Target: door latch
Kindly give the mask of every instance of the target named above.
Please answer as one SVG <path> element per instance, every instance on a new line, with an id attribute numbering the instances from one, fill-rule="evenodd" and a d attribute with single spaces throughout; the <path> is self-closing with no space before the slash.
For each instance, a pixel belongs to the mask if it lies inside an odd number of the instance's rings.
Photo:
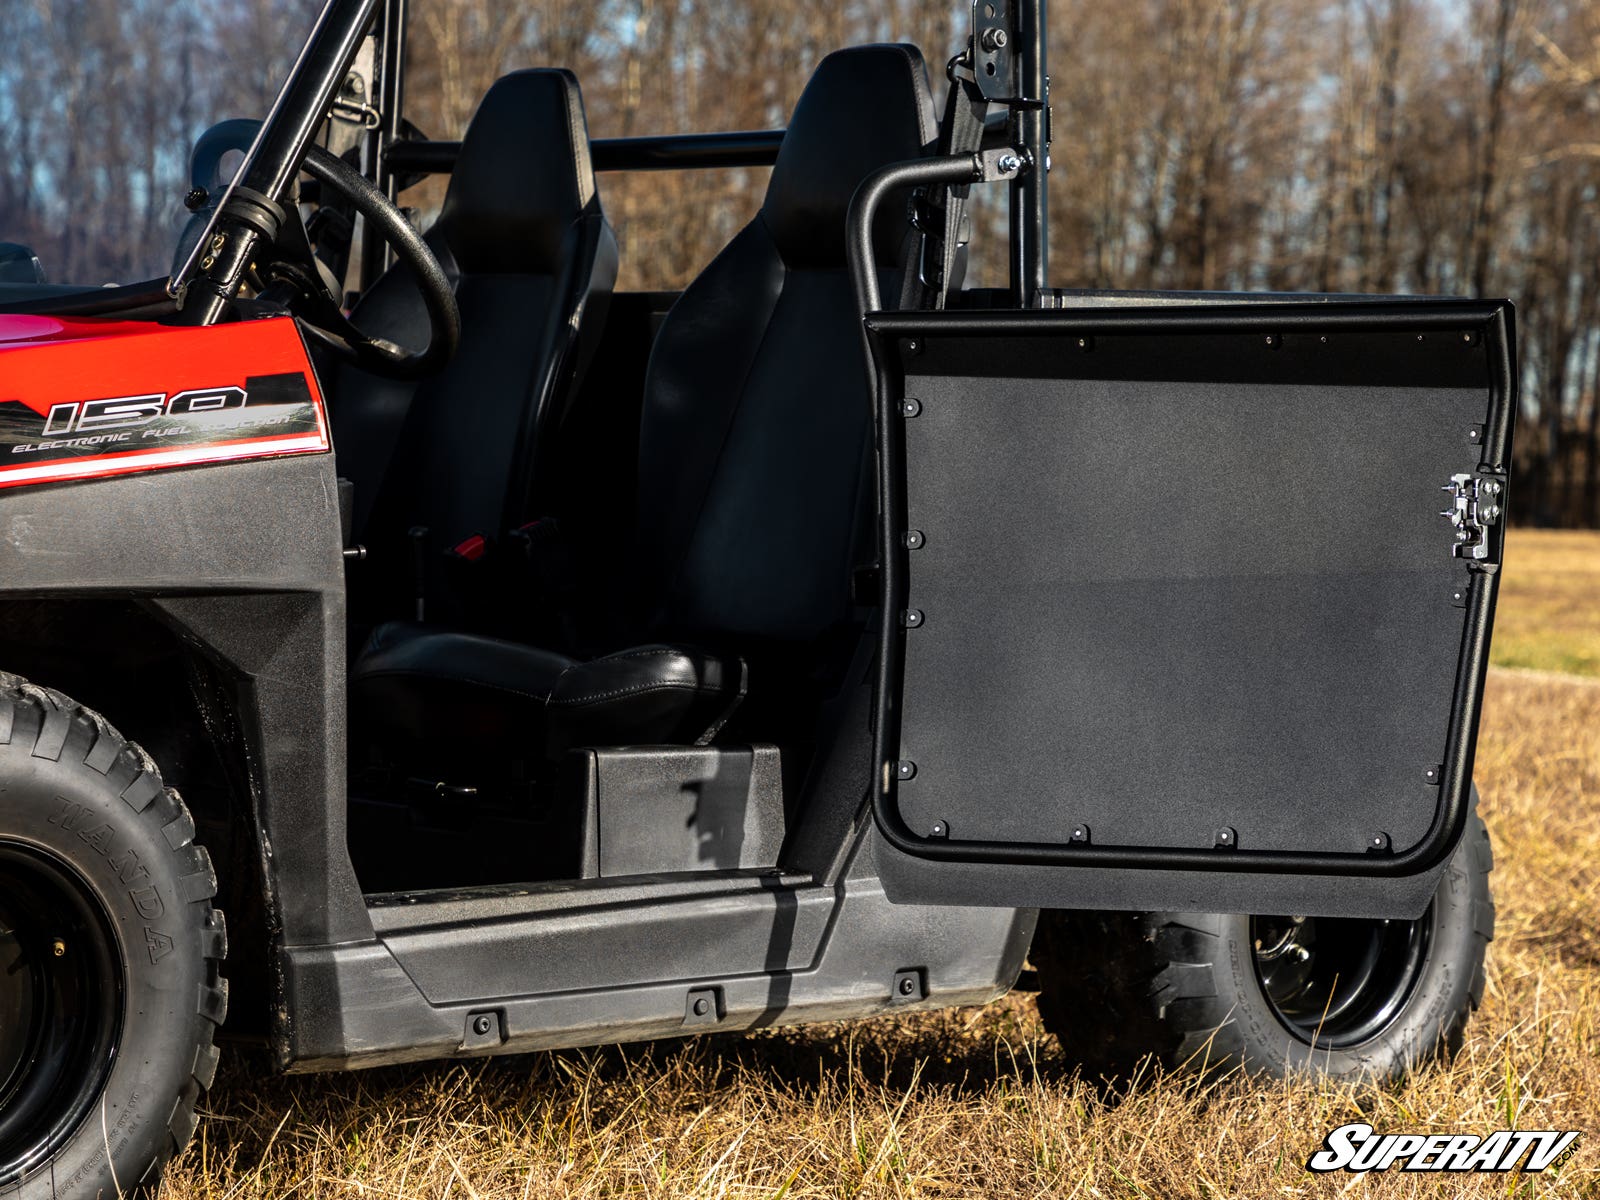
<path id="1" fill-rule="evenodd" d="M 1442 489 L 1451 495 L 1450 507 L 1439 514 L 1449 519 L 1453 527 L 1452 556 L 1483 561 L 1489 556 L 1488 527 L 1500 523 L 1503 513 L 1501 499 L 1504 485 L 1497 479 L 1475 476 L 1467 473 L 1457 473 Z"/>

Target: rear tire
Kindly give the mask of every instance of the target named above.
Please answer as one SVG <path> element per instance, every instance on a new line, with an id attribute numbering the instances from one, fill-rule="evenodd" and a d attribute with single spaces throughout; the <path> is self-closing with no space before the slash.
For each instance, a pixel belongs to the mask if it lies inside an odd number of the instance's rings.
<path id="1" fill-rule="evenodd" d="M 0 1199 L 115 1196 L 152 1190 L 167 1159 L 187 1142 L 195 1126 L 195 1104 L 216 1071 L 215 1029 L 225 1016 L 227 991 L 218 969 L 227 947 L 223 915 L 212 906 L 217 880 L 207 851 L 193 843 L 194 824 L 179 796 L 165 787 L 153 763 L 98 716 L 58 694 L 0 674 Z"/>
<path id="2" fill-rule="evenodd" d="M 1485 948 L 1493 936 L 1495 912 L 1489 889 L 1492 854 L 1484 824 L 1474 814 L 1425 915 L 1416 922 L 1278 918 L 1189 913 L 1045 912 L 1041 916 L 1031 955 L 1042 988 L 1038 1003 L 1042 1020 L 1087 1078 L 1124 1079 L 1149 1055 L 1168 1068 L 1201 1071 L 1237 1067 L 1276 1078 L 1309 1072 L 1341 1080 L 1393 1080 L 1421 1062 L 1459 1050 L 1466 1022 L 1483 997 Z"/>

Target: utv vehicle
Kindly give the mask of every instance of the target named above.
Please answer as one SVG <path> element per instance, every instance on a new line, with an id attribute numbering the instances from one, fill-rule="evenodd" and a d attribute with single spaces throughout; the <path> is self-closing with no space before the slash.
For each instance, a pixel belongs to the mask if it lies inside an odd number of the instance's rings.
<path id="1" fill-rule="evenodd" d="M 519 70 L 492 85 L 460 143 L 424 140 L 401 117 L 404 0 L 329 0 L 267 119 L 215 126 L 193 148 L 193 218 L 169 280 L 115 288 L 7 284 L 0 315 L 0 1122 L 0 1196 L 95 1196 L 147 1187 L 192 1132 L 220 1030 L 265 1038 L 282 1070 L 303 1072 L 587 1045 L 988 1002 L 1012 988 L 1031 953 L 1045 1023 L 1092 1076 L 1155 1053 L 1165 1064 L 1387 1078 L 1455 1045 L 1483 987 L 1490 853 L 1470 782 L 1499 566 L 1516 373 L 1508 303 L 1414 298 L 1068 292 L 1046 286 L 1047 84 L 1042 0 L 979 2 L 937 110 L 922 55 L 908 44 L 846 48 L 821 61 L 783 131 L 589 140 L 577 79 L 562 69 Z M 614 292 L 618 257 L 596 173 L 770 165 L 761 211 L 680 295 Z M 1009 288 L 963 288 L 970 190 L 991 183 L 1009 195 Z M 426 172 L 450 175 L 442 210 L 419 235 L 394 198 Z"/>

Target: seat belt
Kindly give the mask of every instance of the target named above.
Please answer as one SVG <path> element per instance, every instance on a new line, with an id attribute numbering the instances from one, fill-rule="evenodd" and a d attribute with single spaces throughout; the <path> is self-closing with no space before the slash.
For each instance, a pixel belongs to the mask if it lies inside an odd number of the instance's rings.
<path id="1" fill-rule="evenodd" d="M 967 208 L 970 184 L 953 185 L 933 185 L 920 190 L 913 200 L 913 221 L 922 231 L 918 270 L 907 273 L 907 285 L 902 307 L 945 309 L 960 255 L 971 239 Z M 943 156 L 975 153 L 981 149 L 989 101 L 979 89 L 971 67 L 972 57 L 970 49 L 950 60 L 946 70 L 950 83 L 940 130 L 938 153 Z"/>

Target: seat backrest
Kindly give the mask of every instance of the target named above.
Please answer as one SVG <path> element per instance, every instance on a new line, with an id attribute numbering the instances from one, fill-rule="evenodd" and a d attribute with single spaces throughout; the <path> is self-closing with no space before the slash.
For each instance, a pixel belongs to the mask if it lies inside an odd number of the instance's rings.
<path id="1" fill-rule="evenodd" d="M 463 321 L 460 349 L 443 371 L 419 383 L 404 384 L 346 371 L 336 386 L 333 419 L 340 473 L 356 484 L 354 534 L 373 551 L 370 564 L 388 589 L 410 574 L 406 532 L 425 525 L 433 550 L 449 549 L 476 534 L 493 538 L 531 518 L 530 493 L 583 357 L 603 313 L 617 270 L 616 242 L 600 208 L 578 82 L 568 70 L 530 68 L 502 77 L 487 91 L 465 135 L 440 214 L 425 236 L 454 283 Z M 351 314 L 357 327 L 414 346 L 427 340 L 427 321 L 409 273 L 400 265 L 383 274 Z"/>
<path id="2" fill-rule="evenodd" d="M 794 110 L 760 212 L 684 292 L 661 326 L 649 365 L 640 434 L 638 532 L 650 623 L 661 634 L 734 644 L 744 638 L 803 644 L 840 625 L 850 614 L 850 578 L 862 535 L 873 425 L 859 319 L 847 269 L 845 227 L 849 202 L 863 178 L 886 163 L 928 155 L 938 132 L 923 56 L 910 45 L 877 45 L 833 52 L 818 66 Z M 913 246 L 906 203 L 885 203 L 874 233 L 880 267 L 896 277 Z"/>

